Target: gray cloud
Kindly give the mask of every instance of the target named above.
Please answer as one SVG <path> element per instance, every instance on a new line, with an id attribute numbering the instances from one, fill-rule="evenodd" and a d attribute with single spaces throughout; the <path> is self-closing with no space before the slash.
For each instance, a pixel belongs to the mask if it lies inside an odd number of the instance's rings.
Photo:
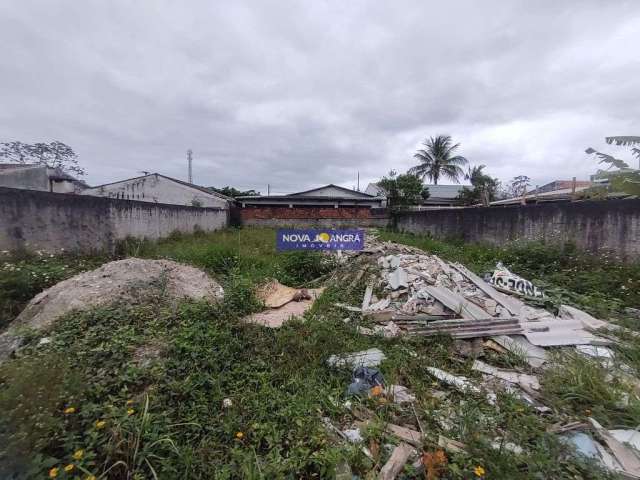
<path id="1" fill-rule="evenodd" d="M 194 149 L 196 182 L 206 185 L 231 185 L 265 191 L 268 182 L 276 192 L 290 192 L 329 182 L 352 186 L 359 170 L 362 183 L 378 178 L 392 168 L 403 170 L 412 165 L 412 153 L 425 136 L 447 133 L 462 144 L 461 152 L 475 164 L 485 163 L 489 172 L 504 180 L 519 174 L 531 175 L 535 183 L 575 176 L 585 179 L 598 165 L 583 153 L 587 146 L 611 150 L 632 161 L 625 150 L 603 145 L 605 135 L 640 134 L 640 62 L 634 53 L 640 43 L 640 5 L 635 1 L 530 2 L 458 1 L 429 5 L 419 1 L 381 2 L 301 2 L 293 1 L 215 2 L 97 2 L 11 0 L 0 4 L 0 40 L 4 54 L 0 69 L 0 140 L 36 141 L 58 139 L 76 148 L 93 184 L 136 175 L 142 169 L 185 178 L 187 148 Z"/>

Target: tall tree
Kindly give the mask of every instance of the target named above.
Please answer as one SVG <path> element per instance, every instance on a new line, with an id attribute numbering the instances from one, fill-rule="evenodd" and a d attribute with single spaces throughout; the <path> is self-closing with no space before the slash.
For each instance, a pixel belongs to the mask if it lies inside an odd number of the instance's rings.
<path id="1" fill-rule="evenodd" d="M 79 175 L 84 175 L 85 171 L 79 164 L 77 156 L 71 147 L 59 141 L 55 141 L 48 143 L 41 142 L 33 144 L 28 144 L 17 141 L 9 142 L 0 143 L 0 161 L 11 162 L 23 164 L 33 163 L 45 165 L 52 168 L 56 168 Z"/>
<path id="2" fill-rule="evenodd" d="M 469 167 L 465 175 L 465 179 L 471 182 L 472 188 L 464 187 L 458 197 L 465 205 L 472 205 L 481 203 L 487 207 L 491 201 L 496 199 L 498 190 L 500 186 L 499 180 L 488 175 L 483 172 L 485 165 L 480 165 Z"/>
<path id="3" fill-rule="evenodd" d="M 386 193 L 388 206 L 392 208 L 399 209 L 412 205 L 416 205 L 420 204 L 422 200 L 429 197 L 428 189 L 424 187 L 420 178 L 415 175 L 407 173 L 399 175 L 392 169 L 388 175 L 384 177 L 377 183 Z"/>
<path id="4" fill-rule="evenodd" d="M 521 175 L 513 178 L 509 183 L 508 189 L 509 193 L 512 197 L 517 197 L 522 196 L 526 193 L 527 189 L 531 184 L 530 177 L 525 175 Z"/>
<path id="5" fill-rule="evenodd" d="M 454 154 L 461 144 L 453 144 L 450 136 L 446 135 L 439 135 L 441 136 L 431 137 L 423 142 L 424 148 L 420 149 L 414 154 L 414 158 L 421 162 L 416 166 L 411 168 L 408 172 L 423 179 L 428 177 L 436 186 L 440 177 L 445 177 L 459 184 L 459 179 L 464 173 L 461 167 L 468 163 L 467 158 Z"/>

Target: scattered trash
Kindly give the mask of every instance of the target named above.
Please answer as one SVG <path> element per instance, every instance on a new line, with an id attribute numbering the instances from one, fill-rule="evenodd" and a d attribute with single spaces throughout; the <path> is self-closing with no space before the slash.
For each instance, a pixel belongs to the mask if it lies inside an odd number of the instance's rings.
<path id="1" fill-rule="evenodd" d="M 233 403 L 231 399 L 230 398 L 226 398 L 224 399 L 222 404 L 224 408 L 229 408 L 233 406 Z"/>
<path id="2" fill-rule="evenodd" d="M 51 338 L 47 337 L 44 337 L 40 339 L 37 345 L 39 346 L 46 345 L 51 343 Z"/>
<path id="3" fill-rule="evenodd" d="M 614 352 L 609 348 L 601 346 L 593 345 L 577 345 L 576 350 L 580 353 L 587 356 L 597 358 L 609 360 L 613 360 L 614 356 Z"/>
<path id="4" fill-rule="evenodd" d="M 490 283 L 497 289 L 509 293 L 513 293 L 521 296 L 536 297 L 540 298 L 544 297 L 543 291 L 534 286 L 530 281 L 526 280 L 519 276 L 512 273 L 499 261 L 494 271 L 490 278 Z"/>
<path id="5" fill-rule="evenodd" d="M 346 439 L 352 443 L 363 443 L 364 439 L 361 434 L 360 429 L 356 428 L 352 429 L 349 429 L 341 431 L 344 435 Z"/>
<path id="6" fill-rule="evenodd" d="M 504 380 L 510 383 L 517 384 L 526 391 L 531 390 L 540 390 L 540 385 L 536 376 L 503 369 L 499 369 L 478 360 L 475 360 L 472 367 L 473 370 L 481 372 Z"/>
<path id="7" fill-rule="evenodd" d="M 355 396 L 368 395 L 372 388 L 379 386 L 384 386 L 384 378 L 382 374 L 378 369 L 360 366 L 359 366 L 354 369 L 352 376 L 352 382 L 347 389 L 347 396 Z"/>
<path id="8" fill-rule="evenodd" d="M 442 381 L 457 388 L 459 391 L 465 392 L 480 393 L 481 391 L 479 388 L 471 384 L 467 378 L 460 376 L 456 376 L 448 373 L 440 369 L 433 367 L 427 367 L 427 371 L 433 375 L 433 376 Z"/>
<path id="9" fill-rule="evenodd" d="M 394 403 L 400 404 L 407 403 L 411 403 L 416 401 L 416 397 L 412 394 L 410 392 L 406 387 L 398 385 L 391 385 L 385 390 L 385 394 L 391 398 Z"/>
<path id="10" fill-rule="evenodd" d="M 377 366 L 386 358 L 383 352 L 375 347 L 371 349 L 344 355 L 332 355 L 327 360 L 328 365 L 337 367 L 346 366 L 354 368 L 359 366 L 366 367 L 373 367 Z"/>

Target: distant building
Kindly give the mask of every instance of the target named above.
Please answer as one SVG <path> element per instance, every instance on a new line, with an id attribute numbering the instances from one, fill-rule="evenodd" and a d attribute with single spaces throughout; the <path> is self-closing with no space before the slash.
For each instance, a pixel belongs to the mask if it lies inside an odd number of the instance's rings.
<path id="1" fill-rule="evenodd" d="M 425 185 L 423 186 L 429 190 L 429 198 L 422 200 L 421 205 L 425 207 L 448 207 L 461 205 L 461 203 L 457 197 L 465 186 L 466 185 Z M 384 204 L 386 207 L 386 198 L 387 192 L 376 183 L 369 183 L 365 191 L 365 193 L 384 199 Z"/>
<path id="2" fill-rule="evenodd" d="M 52 168 L 45 165 L 37 164 L 0 164 L 0 186 L 5 187 L 32 190 L 45 191 L 57 193 L 78 193 L 88 186 L 85 183 L 64 172 L 59 168 Z"/>
<path id="3" fill-rule="evenodd" d="M 221 194 L 196 185 L 156 173 L 146 175 L 88 188 L 82 191 L 83 195 L 99 196 L 103 197 L 157 203 L 187 206 L 214 207 L 228 209 L 234 200 Z"/>
<path id="4" fill-rule="evenodd" d="M 381 207 L 382 199 L 369 194 L 352 190 L 332 184 L 304 191 L 286 195 L 248 196 L 241 196 L 236 199 L 243 207 L 258 206 L 275 206 L 288 208 L 301 207 L 331 207 L 335 208 L 359 206 L 373 208 Z"/>
<path id="5" fill-rule="evenodd" d="M 330 226 L 336 228 L 340 226 L 373 226 L 386 225 L 387 219 L 381 207 L 384 199 L 361 192 L 330 184 L 324 186 L 287 195 L 243 196 L 236 199 L 241 206 L 241 218 L 243 223 L 247 225 L 282 226 L 280 225 Z"/>
<path id="6" fill-rule="evenodd" d="M 530 193 L 542 193 L 561 190 L 572 189 L 574 184 L 574 180 L 556 180 L 535 189 Z M 592 181 L 575 181 L 576 188 L 580 188 L 589 187 L 592 185 Z"/>

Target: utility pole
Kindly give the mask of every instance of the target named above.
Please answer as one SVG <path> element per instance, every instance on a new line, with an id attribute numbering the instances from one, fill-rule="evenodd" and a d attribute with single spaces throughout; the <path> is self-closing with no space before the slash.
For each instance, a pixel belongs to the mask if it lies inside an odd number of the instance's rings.
<path id="1" fill-rule="evenodd" d="M 270 193 L 270 184 L 267 184 L 267 194 L 269 197 Z"/>
<path id="2" fill-rule="evenodd" d="M 192 150 L 188 148 L 187 152 L 188 168 L 188 181 L 189 183 L 193 183 L 192 170 Z"/>
<path id="3" fill-rule="evenodd" d="M 359 193 L 360 189 L 359 176 L 359 171 L 357 171 L 357 190 Z"/>

